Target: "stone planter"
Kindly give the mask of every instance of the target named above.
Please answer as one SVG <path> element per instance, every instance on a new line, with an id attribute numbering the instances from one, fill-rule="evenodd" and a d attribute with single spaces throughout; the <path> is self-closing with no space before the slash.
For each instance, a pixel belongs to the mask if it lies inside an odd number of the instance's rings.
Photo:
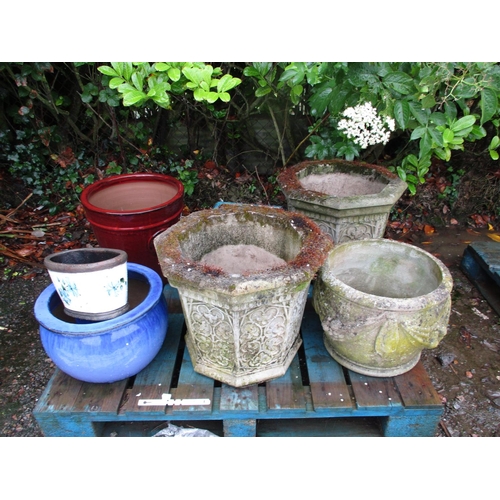
<path id="1" fill-rule="evenodd" d="M 407 184 L 386 168 L 361 162 L 356 162 L 341 160 L 324 160 L 322 161 L 306 161 L 282 171 L 278 177 L 278 182 L 286 198 L 289 210 L 300 212 L 314 220 L 327 235 L 337 244 L 353 240 L 383 238 L 390 210 L 407 188 Z"/>
<path id="2" fill-rule="evenodd" d="M 346 242 L 337 246 L 331 251 L 315 282 L 313 294 L 313 303 L 323 325 L 325 346 L 333 358 L 345 367 L 365 375 L 385 377 L 398 375 L 410 370 L 418 363 L 422 350 L 435 348 L 446 333 L 450 312 L 451 302 L 452 278 L 447 268 L 431 254 L 408 244 L 381 239 Z"/>
<path id="3" fill-rule="evenodd" d="M 44 263 L 52 281 L 68 315 L 80 319 L 95 321 L 107 320 L 120 315 L 129 309 L 128 299 L 127 254 L 122 250 L 102 248 L 82 248 L 51 254 L 45 258 Z"/>
<path id="4" fill-rule="evenodd" d="M 154 242 L 163 272 L 172 286 L 178 288 L 187 326 L 186 342 L 195 371 L 238 388 L 284 375 L 301 344 L 299 330 L 310 283 L 332 247 L 332 243 L 312 221 L 302 215 L 275 208 L 246 205 L 224 205 L 219 208 L 192 213 L 156 237 Z M 202 263 L 202 258 L 228 245 L 239 246 L 254 246 L 282 260 L 282 264 L 259 270 L 229 270 L 227 266 Z M 249 265 L 250 255 L 240 259 L 243 265 Z"/>

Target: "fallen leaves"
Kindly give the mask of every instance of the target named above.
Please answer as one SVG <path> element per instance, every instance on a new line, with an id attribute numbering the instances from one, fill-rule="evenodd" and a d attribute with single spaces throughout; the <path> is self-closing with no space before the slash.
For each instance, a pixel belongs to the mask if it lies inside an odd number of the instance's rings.
<path id="1" fill-rule="evenodd" d="M 498 233 L 491 233 L 493 234 L 487 233 L 486 235 L 491 239 L 497 242 L 500 242 L 500 234 Z"/>

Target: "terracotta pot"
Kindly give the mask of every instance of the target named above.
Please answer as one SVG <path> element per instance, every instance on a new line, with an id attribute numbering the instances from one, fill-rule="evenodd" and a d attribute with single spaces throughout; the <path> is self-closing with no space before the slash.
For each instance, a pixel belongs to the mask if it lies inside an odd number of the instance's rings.
<path id="1" fill-rule="evenodd" d="M 288 209 L 299 212 L 313 219 L 320 227 L 336 243 L 364 239 L 383 238 L 390 210 L 406 190 L 407 184 L 386 168 L 361 162 L 338 160 L 322 160 L 320 161 L 305 161 L 282 171 L 278 177 L 278 182 L 287 200 Z M 331 190 L 327 192 L 325 183 L 329 183 Z"/>
<path id="2" fill-rule="evenodd" d="M 44 263 L 60 298 L 64 305 L 66 314 L 73 317 L 86 320 L 99 321 L 113 318 L 122 314 L 128 310 L 127 254 L 123 250 L 102 248 L 82 248 L 51 254 L 45 258 Z"/>
<path id="3" fill-rule="evenodd" d="M 123 249 L 128 255 L 128 260 L 151 268 L 161 275 L 161 271 L 153 243 L 154 236 L 174 224 L 179 220 L 184 204 L 184 188 L 180 181 L 167 175 L 142 173 L 113 176 L 100 180 L 84 189 L 81 199 L 86 216 L 101 247 Z"/>

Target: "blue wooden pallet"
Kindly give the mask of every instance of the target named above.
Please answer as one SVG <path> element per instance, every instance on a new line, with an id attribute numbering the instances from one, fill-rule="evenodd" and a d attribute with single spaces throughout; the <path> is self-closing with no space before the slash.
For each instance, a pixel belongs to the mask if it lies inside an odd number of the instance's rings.
<path id="1" fill-rule="evenodd" d="M 434 436 L 443 411 L 442 404 L 421 362 L 408 373 L 396 377 L 380 378 L 364 376 L 343 368 L 325 350 L 320 320 L 309 303 L 303 318 L 301 333 L 303 344 L 285 375 L 280 378 L 242 388 L 234 388 L 195 372 L 184 344 L 185 322 L 181 312 L 171 312 L 165 343 L 154 361 L 135 377 L 111 384 L 95 384 L 80 382 L 56 369 L 34 410 L 34 415 L 45 436 L 150 436 L 170 422 L 178 426 L 190 426 L 209 430 L 224 437 L 281 436 Z M 202 406 L 174 406 L 158 407 L 138 406 L 138 399 L 159 399 L 163 393 L 170 393 L 174 399 L 208 399 L 210 404 Z M 176 291 L 167 285 L 165 289 L 171 305 Z"/>
<path id="2" fill-rule="evenodd" d="M 500 243 L 493 241 L 483 241 L 469 244 L 464 252 L 460 267 L 464 273 L 483 295 L 493 309 L 500 315 Z"/>

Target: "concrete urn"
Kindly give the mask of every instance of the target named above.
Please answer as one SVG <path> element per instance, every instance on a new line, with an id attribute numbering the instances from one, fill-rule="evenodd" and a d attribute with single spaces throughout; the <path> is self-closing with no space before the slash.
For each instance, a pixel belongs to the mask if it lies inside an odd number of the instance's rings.
<path id="1" fill-rule="evenodd" d="M 195 371 L 235 387 L 247 386 L 281 376 L 286 372 L 301 343 L 299 331 L 310 283 L 333 245 L 314 223 L 302 215 L 276 208 L 248 205 L 224 205 L 219 208 L 194 212 L 156 237 L 154 242 L 163 274 L 172 286 L 178 289 L 187 327 L 186 343 Z M 242 245 L 256 247 L 282 259 L 282 263 L 266 269 L 237 271 L 202 261 L 204 257 L 222 248 L 235 248 Z M 251 259 L 243 255 L 241 260 L 244 264 Z"/>
<path id="2" fill-rule="evenodd" d="M 394 174 L 384 167 L 367 163 L 341 160 L 323 160 L 321 161 L 305 161 L 282 171 L 278 177 L 278 182 L 286 198 L 288 209 L 304 214 L 314 220 L 320 227 L 336 244 L 354 240 L 379 238 L 383 237 L 390 211 L 407 188 L 407 184 Z"/>
<path id="3" fill-rule="evenodd" d="M 408 371 L 418 363 L 422 350 L 435 348 L 447 332 L 451 306 L 452 276 L 444 264 L 427 252 L 409 244 L 383 239 L 374 239 L 349 242 L 338 245 L 331 251 L 316 280 L 313 292 L 313 305 L 320 318 L 324 332 L 324 344 L 331 356 L 338 362 L 349 369 L 365 375 L 382 377 L 399 375 Z"/>

